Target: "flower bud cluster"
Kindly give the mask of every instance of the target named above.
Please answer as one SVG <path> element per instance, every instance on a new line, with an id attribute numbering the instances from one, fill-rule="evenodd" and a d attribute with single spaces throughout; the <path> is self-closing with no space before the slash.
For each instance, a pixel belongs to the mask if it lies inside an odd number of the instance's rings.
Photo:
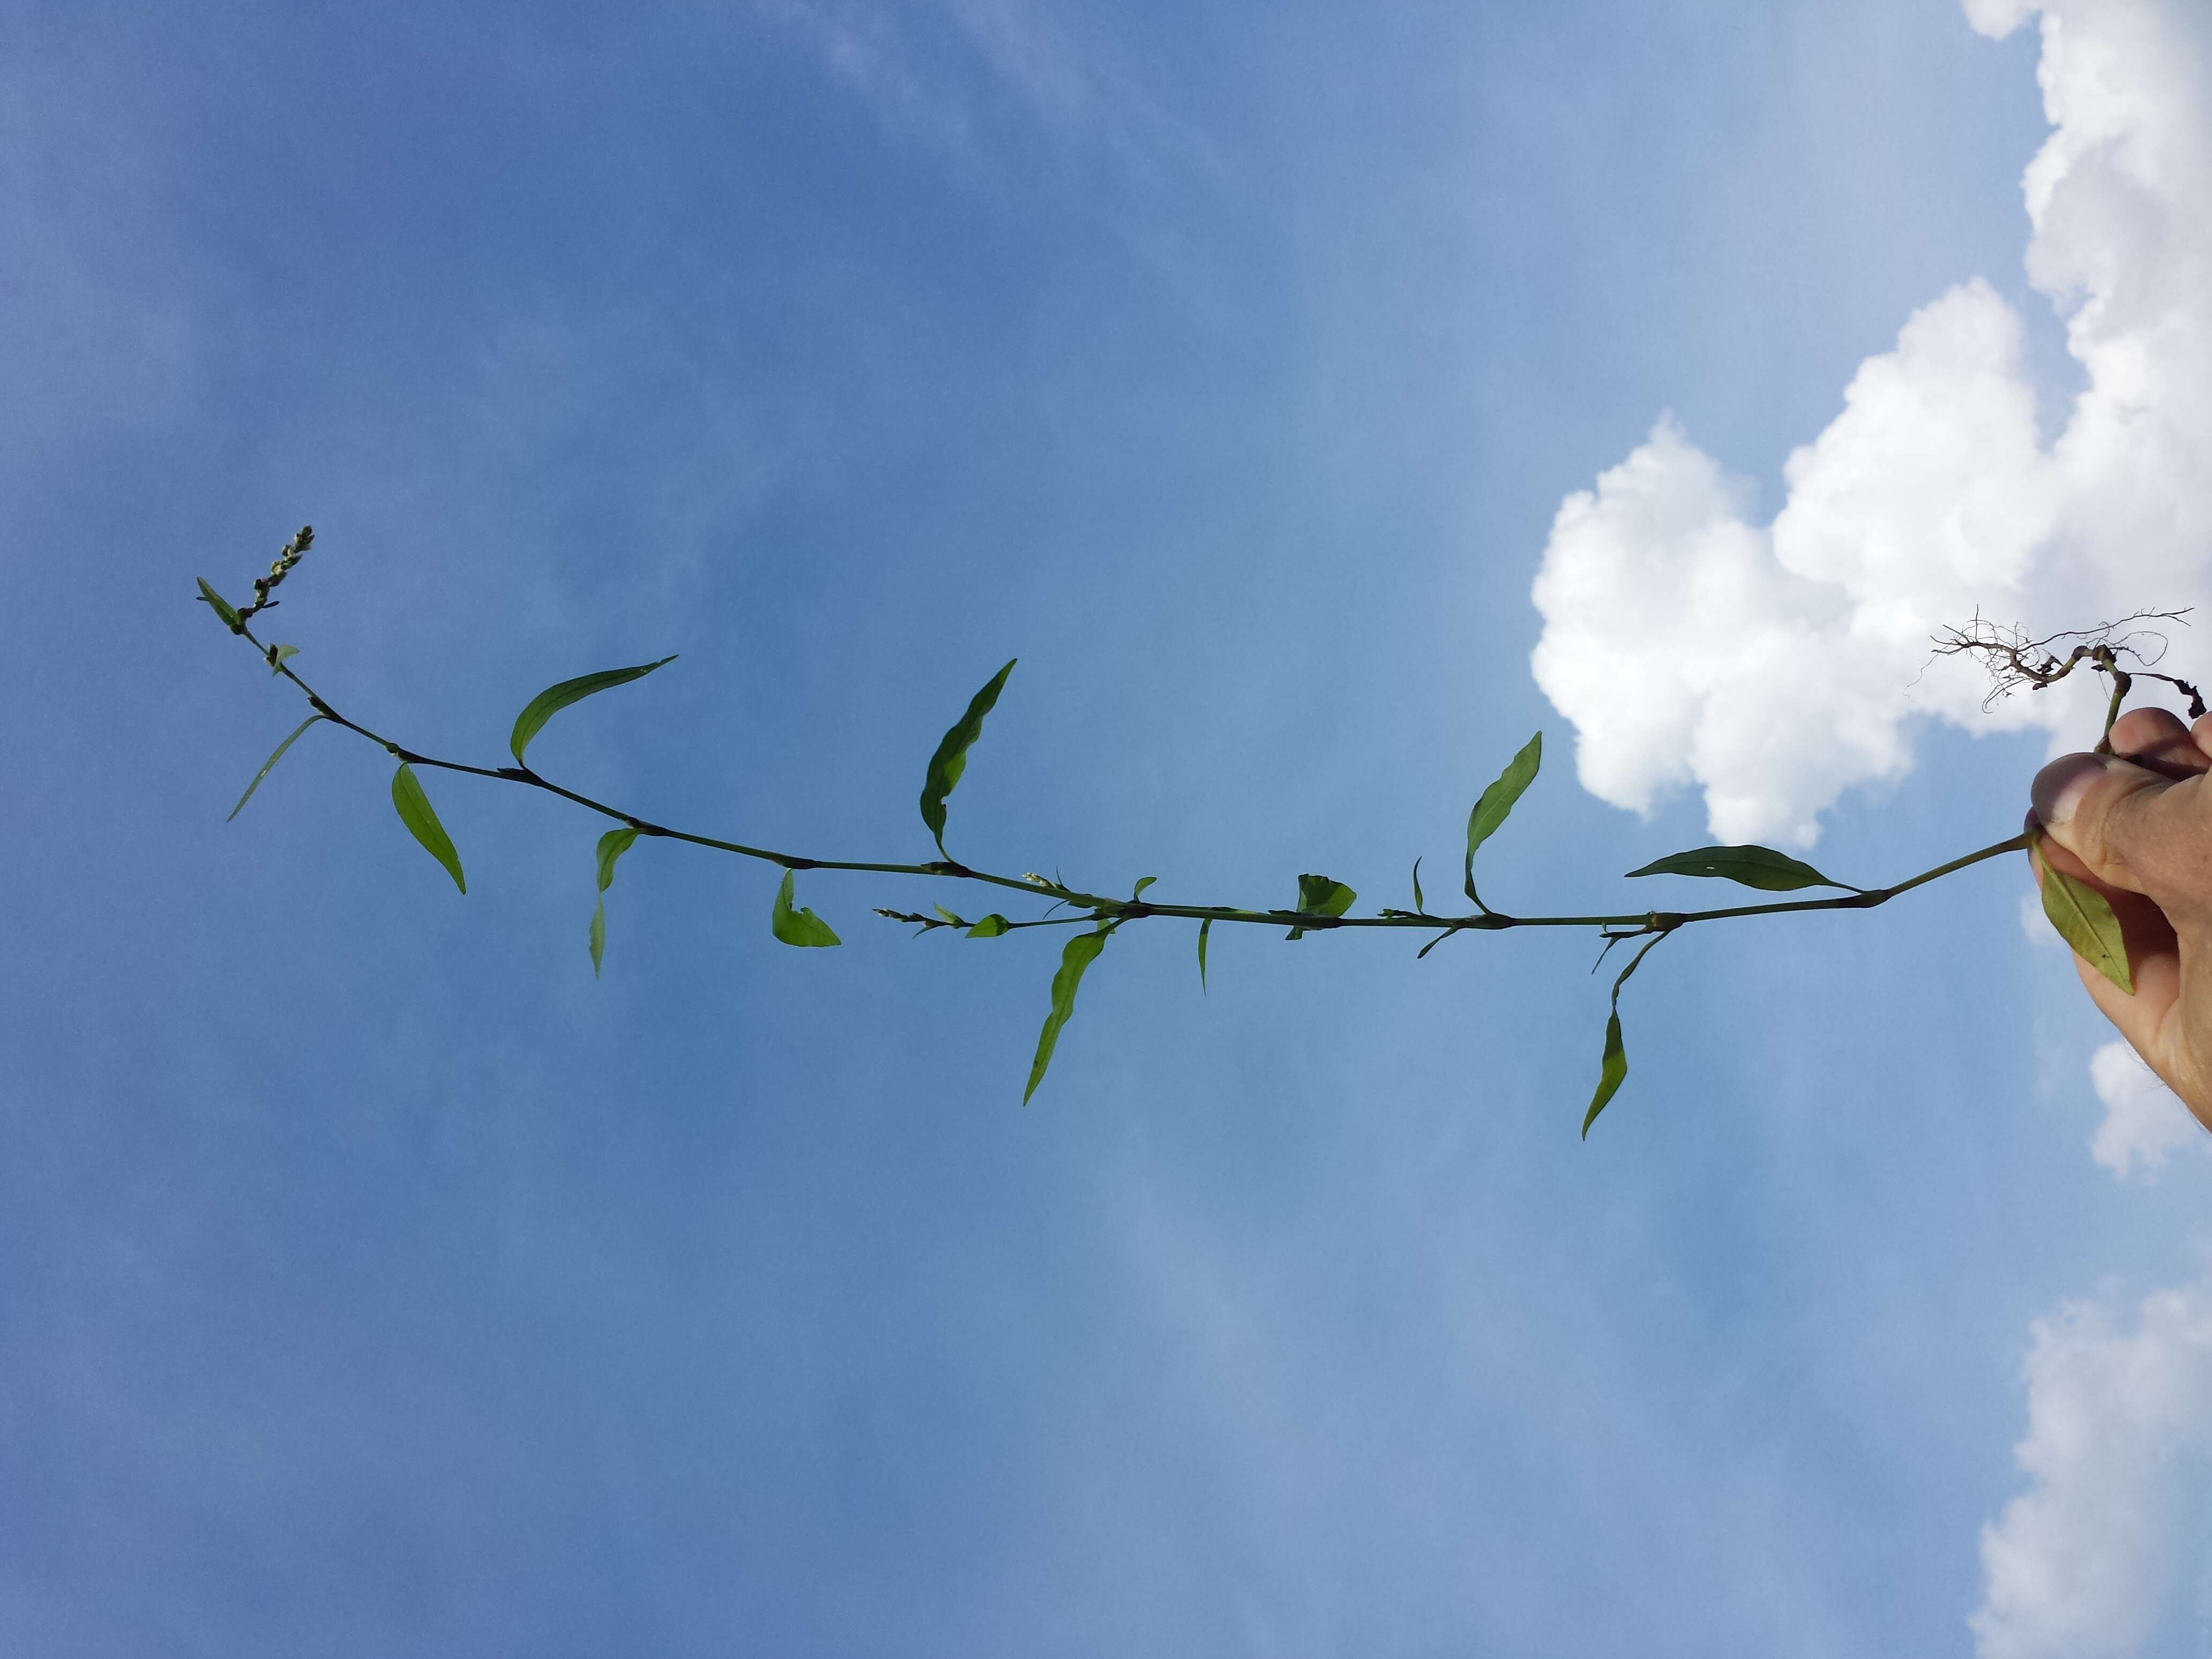
<path id="1" fill-rule="evenodd" d="M 241 623 L 276 602 L 270 596 L 312 545 L 314 533 L 311 526 L 302 526 L 296 534 L 284 544 L 267 575 L 254 580 L 255 600 L 241 609 L 239 613 Z"/>

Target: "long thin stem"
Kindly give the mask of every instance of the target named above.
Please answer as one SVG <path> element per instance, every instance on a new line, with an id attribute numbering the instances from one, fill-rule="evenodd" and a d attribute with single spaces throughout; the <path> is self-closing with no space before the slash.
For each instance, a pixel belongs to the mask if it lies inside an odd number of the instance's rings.
<path id="1" fill-rule="evenodd" d="M 1871 908 L 1951 872 L 2027 846 L 2025 834 L 1979 849 L 1889 886 L 1856 891 L 1833 898 L 1790 900 L 1688 911 L 1517 916 L 1486 909 L 1458 916 L 1389 910 L 1376 915 L 1331 916 L 1286 909 L 1175 904 L 1094 894 L 1035 876 L 1013 877 L 978 870 L 950 860 L 919 863 L 819 858 L 778 851 L 665 826 L 554 782 L 526 766 L 485 768 L 414 751 L 340 713 L 285 661 L 278 661 L 275 672 L 300 688 L 314 714 L 374 743 L 404 763 L 522 785 L 544 791 L 649 836 L 672 840 L 773 864 L 787 870 L 828 870 L 951 879 L 1044 896 L 1086 914 L 1009 924 L 1013 928 L 1105 921 L 1118 922 L 1153 917 L 1289 927 L 1309 932 L 1356 929 L 1415 929 L 1437 934 L 1422 953 L 1453 933 L 1534 927 L 1576 927 L 1626 931 L 1617 936 L 1662 935 L 1696 923 L 1750 916 Z M 241 622 L 236 630 L 267 658 L 267 649 Z M 887 913 L 927 927 L 949 924 Z"/>

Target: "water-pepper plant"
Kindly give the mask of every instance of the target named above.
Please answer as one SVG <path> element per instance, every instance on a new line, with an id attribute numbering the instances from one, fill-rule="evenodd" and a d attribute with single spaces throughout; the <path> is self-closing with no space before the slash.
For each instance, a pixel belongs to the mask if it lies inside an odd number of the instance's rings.
<path id="1" fill-rule="evenodd" d="M 367 740 L 397 763 L 389 789 L 399 823 L 465 895 L 465 863 L 434 810 L 422 773 L 450 774 L 539 790 L 611 823 L 594 848 L 596 897 L 586 938 L 595 975 L 604 963 L 606 896 L 623 856 L 641 840 L 672 840 L 775 866 L 782 872 L 768 917 L 772 938 L 793 948 L 836 947 L 842 940 L 830 922 L 798 898 L 799 875 L 860 872 L 906 877 L 1018 908 L 1018 916 L 992 908 L 971 918 L 940 902 L 927 912 L 877 909 L 876 915 L 929 932 L 986 940 L 1042 928 L 1066 930 L 1023 1097 L 1025 1103 L 1042 1083 L 1085 975 L 1121 928 L 1151 923 L 1194 923 L 1197 974 L 1204 990 L 1211 930 L 1217 925 L 1283 928 L 1287 940 L 1352 929 L 1389 929 L 1424 935 L 1420 957 L 1455 936 L 1542 927 L 1587 930 L 1601 943 L 1600 960 L 1623 942 L 1634 947 L 1612 983 L 1596 1084 L 1580 1122 L 1585 1138 L 1629 1073 L 1620 1003 L 1624 988 L 1654 949 L 1691 926 L 1787 914 L 1874 908 L 1961 869 L 2022 849 L 2036 862 L 2046 915 L 2075 952 L 2131 995 L 2130 968 L 2115 914 L 2097 890 L 2045 863 L 2034 827 L 1886 886 L 1862 887 L 1832 878 L 1800 859 L 1764 846 L 1709 846 L 1672 854 L 1627 872 L 1628 878 L 1671 878 L 1729 884 L 1763 894 L 1821 893 L 1700 908 L 1650 908 L 1606 914 L 1528 915 L 1504 913 L 1483 900 L 1476 879 L 1477 856 L 1540 775 L 1543 734 L 1534 734 L 1476 799 L 1467 823 L 1462 886 L 1468 908 L 1431 909 L 1416 859 L 1410 875 L 1411 907 L 1358 910 L 1355 890 L 1326 874 L 1297 873 L 1294 900 L 1278 908 L 1175 902 L 1146 896 L 1156 879 L 1141 878 L 1126 897 L 1089 891 L 1060 877 L 987 871 L 963 863 L 947 848 L 948 805 L 1017 664 L 1010 659 L 985 683 L 945 732 L 923 769 L 918 811 L 938 856 L 919 861 L 833 859 L 776 850 L 656 823 L 542 775 L 528 762 L 530 743 L 556 714 L 583 699 L 647 678 L 675 658 L 586 673 L 551 684 L 521 708 L 508 738 L 512 764 L 486 766 L 420 753 L 337 709 L 295 667 L 295 647 L 263 640 L 254 627 L 313 546 L 313 527 L 302 526 L 252 586 L 253 599 L 235 606 L 202 578 L 198 599 L 282 681 L 304 698 L 308 714 L 263 763 L 229 815 L 234 820 L 289 749 L 313 726 L 325 723 Z M 2144 613 L 2098 629 L 2038 638 L 1979 619 L 1933 641 L 1937 654 L 1975 656 L 1990 671 L 1993 698 L 2047 687 L 2078 671 L 2101 674 L 2112 686 L 2100 750 L 2136 679 L 2162 680 L 2188 696 L 2192 717 L 2205 713 L 2203 699 L 2190 684 L 2150 670 L 2164 638 L 2140 624 L 2180 621 L 2181 612 Z"/>

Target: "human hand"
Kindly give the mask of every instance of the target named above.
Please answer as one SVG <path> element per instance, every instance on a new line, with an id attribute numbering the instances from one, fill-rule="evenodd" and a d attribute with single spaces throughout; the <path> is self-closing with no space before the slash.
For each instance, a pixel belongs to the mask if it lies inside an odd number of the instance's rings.
<path id="1" fill-rule="evenodd" d="M 2163 709 L 2139 709 L 2124 715 L 2112 728 L 2112 755 L 2069 754 L 2045 767 L 2033 781 L 2029 827 L 2046 830 L 2040 851 L 2054 867 L 2094 885 L 2112 906 L 2126 945 L 2135 988 L 2131 997 L 2077 956 L 2075 965 L 2094 1001 L 2152 1069 L 2209 1128 L 2212 1128 L 2212 715 L 2188 726 Z"/>

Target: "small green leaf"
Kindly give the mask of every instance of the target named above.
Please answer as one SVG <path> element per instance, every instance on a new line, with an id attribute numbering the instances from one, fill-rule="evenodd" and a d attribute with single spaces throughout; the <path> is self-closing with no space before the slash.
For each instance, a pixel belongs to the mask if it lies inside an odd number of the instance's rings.
<path id="1" fill-rule="evenodd" d="M 268 659 L 270 664 L 272 678 L 281 672 L 283 663 L 291 656 L 298 654 L 298 647 L 282 643 L 270 646 Z"/>
<path id="2" fill-rule="evenodd" d="M 969 925 L 965 920 L 940 904 L 933 904 L 933 908 L 936 912 L 947 924 L 955 927 L 965 927 Z"/>
<path id="3" fill-rule="evenodd" d="M 1470 814 L 1467 840 L 1465 886 L 1469 899 L 1480 904 L 1473 878 L 1472 867 L 1476 850 L 1504 823 L 1515 805 L 1537 775 L 1540 767 L 1542 733 L 1539 732 L 1518 751 L 1497 780 L 1485 790 Z"/>
<path id="4" fill-rule="evenodd" d="M 673 655 L 654 662 L 611 671 L 604 671 L 558 683 L 541 692 L 527 704 L 515 722 L 510 738 L 510 748 L 519 765 L 523 763 L 526 746 L 555 714 L 591 695 L 641 678 L 676 659 Z"/>
<path id="5" fill-rule="evenodd" d="M 1300 874 L 1297 915 L 1340 917 L 1349 909 L 1358 896 L 1352 888 L 1323 875 Z M 1292 940 L 1304 937 L 1304 928 L 1294 927 L 1287 937 Z"/>
<path id="6" fill-rule="evenodd" d="M 1582 1137 L 1585 1139 L 1591 1126 L 1618 1091 L 1626 1078 L 1628 1067 L 1620 1021 L 1617 1011 L 1609 1014 L 1601 1059 L 1601 1077 L 1582 1127 Z"/>
<path id="7" fill-rule="evenodd" d="M 2075 954 L 2094 967 L 2125 994 L 2134 995 L 2131 969 L 2120 924 L 2108 901 L 2095 888 L 2051 866 L 2042 854 L 2043 830 L 2033 831 L 2030 846 L 2041 876 L 2041 899 L 2045 915 Z"/>
<path id="8" fill-rule="evenodd" d="M 838 945 L 842 942 L 831 928 L 810 908 L 794 909 L 793 905 L 795 881 L 794 872 L 787 870 L 778 890 L 772 913 L 771 928 L 774 937 L 787 945 L 803 947 L 826 947 Z"/>
<path id="9" fill-rule="evenodd" d="M 601 896 L 611 887 L 618 860 L 636 840 L 641 831 L 627 826 L 605 832 L 599 840 L 596 851 L 597 889 Z M 595 977 L 599 975 L 605 937 L 603 896 L 596 902 L 589 933 L 589 945 Z"/>
<path id="10" fill-rule="evenodd" d="M 1763 891 L 1786 891 L 1825 885 L 1852 891 L 1862 890 L 1835 881 L 1796 859 L 1761 845 L 1708 847 L 1673 854 L 1627 873 L 1630 878 L 1666 874 L 1728 879 Z"/>
<path id="11" fill-rule="evenodd" d="M 945 822 L 945 803 L 963 775 L 967 751 L 981 734 L 984 719 L 994 706 L 1016 662 L 1011 659 L 972 699 L 963 716 L 945 735 L 929 763 L 920 801 L 921 813 L 941 854 L 945 854 L 943 836 Z"/>
<path id="12" fill-rule="evenodd" d="M 1601 1069 L 1601 1077 L 1582 1125 L 1581 1135 L 1585 1140 L 1593 1123 L 1615 1095 L 1627 1074 L 1628 1066 L 1618 1009 L 1621 988 L 1650 952 L 1667 934 L 1655 934 L 1626 964 L 1614 981 Z"/>
<path id="13" fill-rule="evenodd" d="M 1003 915 L 993 912 L 982 918 L 969 928 L 966 937 L 972 939 L 988 939 L 999 937 L 1008 932 L 1012 925 Z"/>
<path id="14" fill-rule="evenodd" d="M 1137 881 L 1133 890 L 1132 898 L 1133 902 L 1139 899 L 1146 890 L 1150 886 L 1156 884 L 1157 877 L 1147 876 L 1140 878 Z"/>
<path id="15" fill-rule="evenodd" d="M 225 821 L 234 820 L 273 768 L 292 744 L 303 732 L 324 717 L 319 714 L 310 715 L 280 744 L 256 775 Z"/>
<path id="16" fill-rule="evenodd" d="M 1301 914 L 1341 917 L 1356 900 L 1356 892 L 1346 885 L 1325 876 L 1309 874 L 1300 874 L 1298 910 Z"/>
<path id="17" fill-rule="evenodd" d="M 1212 918 L 1209 917 L 1202 921 L 1198 937 L 1198 961 L 1201 979 L 1202 995 L 1206 994 L 1207 953 L 1208 938 Z"/>
<path id="18" fill-rule="evenodd" d="M 466 890 L 460 860 L 410 765 L 402 762 L 393 777 L 391 794 L 399 817 L 415 838 L 448 872 L 463 894 Z"/>
<path id="19" fill-rule="evenodd" d="M 1419 871 L 1423 860 L 1417 858 L 1411 874 L 1416 914 L 1425 913 L 1425 902 L 1419 877 Z"/>
<path id="20" fill-rule="evenodd" d="M 1043 1024 L 1023 1099 L 1025 1105 L 1042 1079 L 1051 1060 L 1060 1030 L 1073 1013 L 1077 992 L 1085 969 L 1098 957 L 1111 930 L 1110 927 L 1078 934 L 1069 939 L 1063 951 L 1061 963 L 1051 983 L 1051 1010 Z"/>
<path id="21" fill-rule="evenodd" d="M 204 579 L 197 579 L 201 599 L 211 607 L 221 620 L 234 633 L 241 631 L 242 624 L 237 610 L 225 599 Z"/>
<path id="22" fill-rule="evenodd" d="M 640 830 L 631 827 L 623 827 L 608 831 L 599 839 L 596 852 L 598 890 L 603 894 L 611 886 L 617 861 L 639 837 Z"/>

